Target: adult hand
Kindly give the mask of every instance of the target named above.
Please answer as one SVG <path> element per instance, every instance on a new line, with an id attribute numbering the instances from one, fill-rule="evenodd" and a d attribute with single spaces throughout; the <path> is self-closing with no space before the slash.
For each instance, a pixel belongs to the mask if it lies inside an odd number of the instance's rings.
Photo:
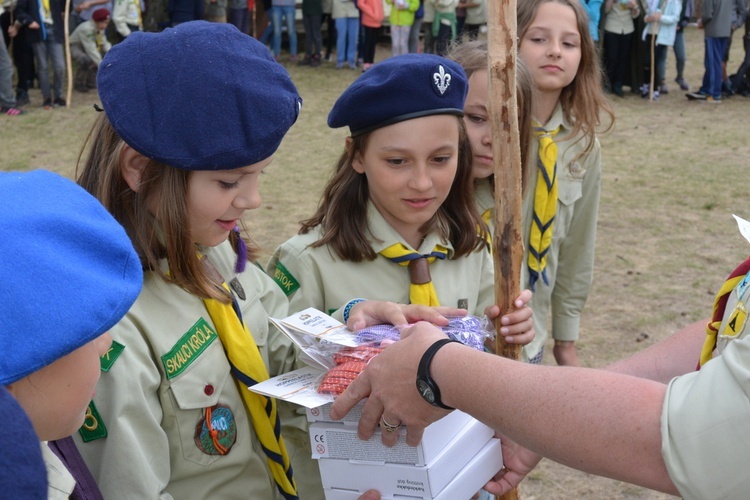
<path id="1" fill-rule="evenodd" d="M 517 487 L 530 471 L 533 470 L 543 457 L 519 445 L 507 438 L 500 435 L 503 457 L 504 467 L 484 487 L 485 490 L 494 495 L 502 495 Z"/>
<path id="2" fill-rule="evenodd" d="M 13 24 L 8 27 L 8 33 L 10 38 L 14 38 L 18 33 L 18 29 L 17 25 Z"/>
<path id="3" fill-rule="evenodd" d="M 354 332 L 368 326 L 380 324 L 391 324 L 397 326 L 403 326 L 420 321 L 427 321 L 439 326 L 448 326 L 447 316 L 452 317 L 466 316 L 467 311 L 463 309 L 444 307 L 433 307 L 418 305 L 405 305 L 392 302 L 378 301 L 368 301 L 355 304 L 349 313 L 347 327 Z"/>
<path id="4" fill-rule="evenodd" d="M 526 345 L 534 339 L 535 333 L 533 326 L 532 309 L 527 305 L 533 296 L 530 290 L 524 290 L 515 301 L 514 304 L 517 310 L 501 317 L 501 322 L 500 335 L 502 335 L 506 343 L 513 344 Z M 497 305 L 493 305 L 486 308 L 485 313 L 490 320 L 493 320 L 500 315 L 500 310 Z"/>
<path id="5" fill-rule="evenodd" d="M 40 27 L 39 23 L 35 21 L 32 21 L 28 26 L 29 29 L 39 29 Z"/>
<path id="6" fill-rule="evenodd" d="M 406 443 L 415 447 L 421 440 L 424 428 L 431 423 L 445 416 L 448 412 L 429 404 L 422 399 L 416 387 L 416 377 L 417 367 L 422 356 L 429 346 L 438 340 L 446 338 L 445 334 L 435 326 L 426 322 L 420 322 L 402 332 L 402 339 L 384 349 L 382 353 L 372 359 L 366 368 L 333 403 L 330 414 L 334 421 L 343 418 L 361 399 L 368 398 L 363 407 L 358 427 L 358 436 L 365 441 L 372 436 L 383 418 L 391 425 L 405 425 L 407 430 Z M 398 432 L 382 432 L 382 443 L 393 446 L 398 438 Z"/>

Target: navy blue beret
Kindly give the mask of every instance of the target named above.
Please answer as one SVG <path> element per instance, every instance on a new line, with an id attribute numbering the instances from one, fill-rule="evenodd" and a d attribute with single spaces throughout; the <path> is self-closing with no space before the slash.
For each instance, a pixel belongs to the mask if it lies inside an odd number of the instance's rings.
<path id="1" fill-rule="evenodd" d="M 3 324 L 0 333 L 0 385 L 7 385 L 38 370 L 96 338 L 116 324 L 136 299 L 142 286 L 142 271 L 140 261 L 125 231 L 96 199 L 74 183 L 56 174 L 40 170 L 26 173 L 14 172 L 0 173 L 0 268 L 2 272 L 2 296 L 0 309 Z"/>
<path id="2" fill-rule="evenodd" d="M 48 487 L 46 467 L 42 458 L 40 443 L 29 418 L 13 396 L 9 394 L 4 387 L 0 384 L 0 419 L 3 423 L 3 430 L 0 434 L 0 490 L 5 498 L 13 498 L 33 500 L 39 500 L 48 498 Z"/>
<path id="3" fill-rule="evenodd" d="M 328 116 L 328 125 L 333 128 L 348 126 L 352 136 L 358 135 L 378 128 L 410 119 L 437 114 L 451 114 L 463 117 L 464 103 L 468 89 L 467 77 L 462 67 L 457 63 L 436 55 L 426 54 L 405 54 L 389 58 L 371 67 L 349 86 L 339 98 Z"/>
<path id="4" fill-rule="evenodd" d="M 106 54 L 99 68 L 97 79 L 99 93 L 105 113 L 116 132 L 129 145 L 144 156 L 178 168 L 190 170 L 226 170 L 254 164 L 271 156 L 277 149 L 283 137 L 296 120 L 301 106 L 301 99 L 285 68 L 274 60 L 266 46 L 229 24 L 191 21 L 158 33 L 134 32 Z"/>

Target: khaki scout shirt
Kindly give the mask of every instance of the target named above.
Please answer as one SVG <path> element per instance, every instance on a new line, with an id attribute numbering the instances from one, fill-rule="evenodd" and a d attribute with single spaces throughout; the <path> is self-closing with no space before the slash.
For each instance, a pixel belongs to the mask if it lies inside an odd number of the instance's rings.
<path id="1" fill-rule="evenodd" d="M 563 117 L 562 109 L 559 104 L 544 129 L 551 130 L 561 126 L 555 138 L 558 148 L 557 172 L 558 190 L 558 202 L 554 225 L 552 242 L 548 253 L 546 270 L 549 286 L 540 277 L 535 286 L 536 290 L 530 303 L 533 311 L 535 339 L 523 348 L 523 359 L 527 361 L 537 355 L 550 335 L 557 340 L 569 341 L 578 339 L 580 315 L 591 288 L 594 258 L 594 249 L 601 185 L 601 148 L 597 140 L 590 154 L 574 160 L 585 147 L 585 140 L 576 142 L 577 138 L 566 138 L 573 127 Z M 528 192 L 523 201 L 523 239 L 525 246 L 522 268 L 522 282 L 525 288 L 529 288 L 528 263 L 528 245 L 537 177 L 535 173 L 531 178 Z M 538 140 L 533 140 L 530 158 L 535 162 L 538 157 Z M 547 327 L 550 311 L 552 316 L 551 333 Z"/>
<path id="2" fill-rule="evenodd" d="M 110 332 L 116 343 L 107 355 L 110 364 L 102 375 L 94 397 L 97 414 L 88 416 L 84 425 L 106 430 L 106 436 L 86 442 L 76 433 L 76 444 L 107 499 L 276 499 L 280 498 L 233 377 L 223 346 L 201 299 L 151 273 L 145 273 L 143 291 L 129 312 Z M 236 257 L 228 242 L 204 252 L 228 282 L 238 279 L 242 294 L 233 286 L 244 319 L 272 376 L 295 369 L 296 352 L 291 342 L 268 323 L 268 316 L 286 317 L 288 309 L 287 300 L 276 285 L 258 267 L 249 264 L 245 272 L 237 276 L 233 269 Z M 306 421 L 284 419 L 290 413 L 280 403 L 279 412 L 285 437 L 302 498 L 323 498 L 317 463 L 311 457 Z M 204 417 L 204 409 L 218 404 L 226 406 L 232 415 L 225 422 L 236 427 L 236 441 L 225 456 L 207 454 L 195 441 L 196 428 Z M 296 450 L 294 442 L 302 443 L 308 450 Z"/>
<path id="3" fill-rule="evenodd" d="M 708 362 L 698 371 L 673 379 L 669 384 L 662 411 L 661 423 L 662 435 L 662 454 L 670 477 L 684 499 L 746 499 L 750 490 L 750 475 L 747 470 L 750 459 L 750 340 L 747 311 L 750 306 L 750 273 L 730 294 L 720 328 L 717 349 L 721 354 Z"/>
<path id="4" fill-rule="evenodd" d="M 107 52 L 111 49 L 111 45 L 107 39 L 106 35 L 103 31 L 98 34 L 94 20 L 89 20 L 80 24 L 73 32 L 70 37 L 70 42 L 71 48 L 76 47 L 87 55 L 90 61 L 98 65 L 101 63 L 103 54 Z M 100 36 L 101 47 L 97 47 L 97 35 Z"/>
<path id="5" fill-rule="evenodd" d="M 392 262 L 379 254 L 374 261 L 351 262 L 342 260 L 327 246 L 313 248 L 308 246 L 321 238 L 320 228 L 316 228 L 307 234 L 294 236 L 277 249 L 269 262 L 268 272 L 290 297 L 290 310 L 296 312 L 311 306 L 330 314 L 342 307 L 352 298 L 363 298 L 408 304 L 410 283 L 408 268 Z M 432 252 L 435 245 L 440 244 L 448 248 L 448 259 L 434 261 L 430 266 L 430 273 L 441 306 L 467 308 L 470 314 L 482 315 L 486 307 L 494 302 L 493 274 L 492 261 L 489 252 L 481 249 L 461 258 L 453 259 L 453 250 L 450 244 L 442 241 L 437 234 L 431 233 L 424 240 L 417 252 L 424 254 Z M 396 243 L 403 243 L 402 238 L 383 218 L 371 202 L 368 206 L 368 227 L 370 235 L 368 239 L 374 251 L 379 252 Z"/>

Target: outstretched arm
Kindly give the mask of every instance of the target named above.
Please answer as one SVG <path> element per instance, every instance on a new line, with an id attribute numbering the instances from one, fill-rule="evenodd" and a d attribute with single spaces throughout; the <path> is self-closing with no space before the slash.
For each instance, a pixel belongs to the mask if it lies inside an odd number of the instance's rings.
<path id="1" fill-rule="evenodd" d="M 632 483 L 673 494 L 677 492 L 668 475 L 661 453 L 660 417 L 667 386 L 663 384 L 622 374 L 584 368 L 533 366 L 478 352 L 452 342 L 439 350 L 433 360 L 431 374 L 440 390 L 445 404 L 465 411 L 515 442 L 548 458 L 583 471 Z M 334 403 L 332 417 L 342 416 L 359 400 L 368 396 L 359 425 L 360 437 L 367 438 L 372 435 L 382 414 L 391 422 L 399 421 L 407 425 L 407 442 L 414 444 L 420 439 L 425 426 L 443 416 L 446 412 L 423 402 L 416 389 L 416 368 L 424 351 L 444 334 L 428 323 L 418 323 L 406 338 L 390 347 L 371 361 L 367 368 Z M 466 380 L 476 381 L 476 390 L 467 391 Z"/>

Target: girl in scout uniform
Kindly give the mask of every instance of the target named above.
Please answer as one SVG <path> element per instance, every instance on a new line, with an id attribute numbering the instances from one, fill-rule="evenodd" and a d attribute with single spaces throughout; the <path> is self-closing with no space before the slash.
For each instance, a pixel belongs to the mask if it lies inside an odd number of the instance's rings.
<path id="1" fill-rule="evenodd" d="M 300 111 L 301 100 L 285 69 L 275 61 L 264 46 L 231 25 L 196 21 L 155 33 L 135 32 L 105 56 L 97 77 L 103 110 L 91 133 L 91 149 L 78 182 L 95 194 L 123 225 L 133 241 L 145 272 L 143 291 L 126 316 L 111 332 L 114 342 L 102 364 L 103 376 L 76 442 L 106 498 L 187 498 L 316 499 L 324 497 L 316 464 L 311 458 L 305 418 L 280 418 L 287 409 L 246 389 L 255 383 L 296 368 L 296 350 L 285 336 L 269 327 L 268 318 L 288 316 L 288 300 L 273 281 L 247 260 L 255 258 L 256 249 L 240 237 L 238 225 L 246 211 L 259 207 L 258 178 Z"/>
<path id="2" fill-rule="evenodd" d="M 100 374 L 100 357 L 105 356 L 112 342 L 108 331 L 126 312 L 136 299 L 142 284 L 142 272 L 138 257 L 126 233 L 97 200 L 71 181 L 49 171 L 0 173 L 0 231 L 6 239 L 0 247 L 0 260 L 3 264 L 4 293 L 0 306 L 4 326 L 0 335 L 3 357 L 0 367 L 0 405 L 3 415 L 17 404 L 26 412 L 3 421 L 3 438 L 0 444 L 0 485 L 4 498 L 75 498 L 102 499 L 101 494 L 84 466 L 70 437 L 85 422 L 87 407 Z M 20 424 L 31 421 L 37 442 L 21 440 Z"/>
<path id="3" fill-rule="evenodd" d="M 487 65 L 488 55 L 487 42 L 483 40 L 467 40 L 452 47 L 447 57 L 461 65 L 468 77 L 468 91 L 464 108 L 464 123 L 473 154 L 472 175 L 474 182 L 475 198 L 478 210 L 491 232 L 494 231 L 494 211 L 495 207 L 492 142 L 492 134 L 488 106 L 488 76 Z M 522 193 L 527 193 L 532 171 L 526 158 L 531 137 L 531 109 L 533 86 L 530 73 L 519 59 L 516 66 L 517 97 L 520 138 L 520 148 L 523 168 L 522 181 Z"/>
<path id="4" fill-rule="evenodd" d="M 315 216 L 303 222 L 300 233 L 278 247 L 269 263 L 268 271 L 289 297 L 292 311 L 311 307 L 347 318 L 351 297 L 436 306 L 460 307 L 480 316 L 494 302 L 492 258 L 484 249 L 486 229 L 473 203 L 470 148 L 461 118 L 467 86 L 466 75 L 459 65 L 438 56 L 409 54 L 390 58 L 362 74 L 339 98 L 328 117 L 329 127 L 348 126 L 351 133 Z M 507 316 L 502 332 L 510 343 L 526 343 L 534 336 L 527 319 L 530 312 L 525 308 Z M 500 313 L 495 305 L 489 311 L 494 318 Z M 523 303 L 531 296 L 525 292 L 520 298 Z"/>
<path id="5" fill-rule="evenodd" d="M 523 201 L 523 236 L 526 241 L 522 281 L 535 292 L 532 305 L 536 338 L 523 349 L 524 360 L 541 363 L 544 345 L 550 335 L 555 340 L 554 353 L 557 364 L 578 365 L 575 342 L 579 334 L 580 314 L 590 291 L 593 271 L 594 246 L 601 182 L 601 150 L 597 135 L 601 112 L 608 114 L 612 124 L 613 114 L 602 91 L 601 74 L 596 49 L 589 32 L 587 15 L 580 2 L 573 0 L 528 0 L 518 4 L 519 57 L 531 73 L 536 89 L 532 105 L 534 135 L 530 157 L 538 172 L 530 177 L 529 194 Z M 552 316 L 551 330 L 546 329 L 550 311 Z"/>

